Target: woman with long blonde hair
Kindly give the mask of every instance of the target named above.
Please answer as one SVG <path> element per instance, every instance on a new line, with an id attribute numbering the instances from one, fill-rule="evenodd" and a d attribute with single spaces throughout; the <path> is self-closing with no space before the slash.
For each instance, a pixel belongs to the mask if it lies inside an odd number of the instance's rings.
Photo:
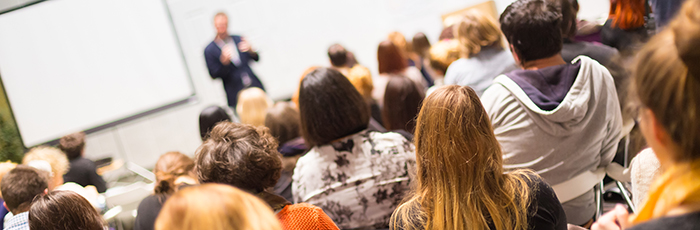
<path id="1" fill-rule="evenodd" d="M 396 209 L 391 218 L 391 229 L 483 230 L 566 229 L 566 218 L 564 212 L 551 187 L 538 176 L 533 173 L 521 170 L 505 173 L 502 164 L 502 152 L 493 132 L 489 119 L 476 94 L 471 88 L 451 85 L 439 88 L 425 99 L 417 121 L 415 135 L 417 170 L 417 186 L 412 197 Z"/>
<path id="2" fill-rule="evenodd" d="M 672 229 L 676 230 L 697 229 L 700 224 L 700 146 L 700 93 L 700 20 L 700 0 L 687 0 L 677 16 L 666 29 L 651 39 L 638 53 L 636 63 L 632 69 L 634 94 L 639 102 L 637 119 L 641 132 L 658 159 L 662 173 L 650 187 L 644 204 L 633 217 L 629 217 L 626 209 L 620 206 L 602 217 L 592 226 L 594 230 L 616 230 L 629 228 L 637 230 L 656 229 Z"/>
<path id="3" fill-rule="evenodd" d="M 476 10 L 471 10 L 465 15 L 461 21 L 454 25 L 454 32 L 456 40 L 460 43 L 462 51 L 461 58 L 453 62 L 447 69 L 444 80 L 444 84 L 452 84 L 472 87 L 476 92 L 479 97 L 492 82 L 494 78 L 500 74 L 516 68 L 514 60 L 510 52 L 504 49 L 502 38 L 503 36 L 497 24 L 493 18 Z"/>
<path id="4" fill-rule="evenodd" d="M 253 195 L 231 186 L 219 184 L 206 184 L 186 188 L 176 193 L 166 202 L 161 213 L 156 221 L 155 229 L 160 230 L 183 230 L 196 229 L 219 230 L 282 230 L 281 226 L 270 207 L 261 200 Z"/>

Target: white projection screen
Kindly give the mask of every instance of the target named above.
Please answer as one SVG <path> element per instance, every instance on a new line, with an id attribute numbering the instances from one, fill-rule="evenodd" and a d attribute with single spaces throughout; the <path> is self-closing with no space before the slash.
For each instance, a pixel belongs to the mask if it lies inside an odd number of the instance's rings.
<path id="1" fill-rule="evenodd" d="M 164 1 L 158 0 L 55 0 L 41 2 L 0 15 L 0 75 L 24 144 L 28 147 L 48 142 L 75 131 L 98 129 L 151 112 L 161 110 L 194 98 L 193 86 Z"/>

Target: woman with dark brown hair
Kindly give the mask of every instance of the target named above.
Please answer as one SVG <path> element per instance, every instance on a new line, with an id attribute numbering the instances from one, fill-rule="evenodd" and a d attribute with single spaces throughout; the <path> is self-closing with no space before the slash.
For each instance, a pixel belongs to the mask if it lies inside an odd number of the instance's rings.
<path id="1" fill-rule="evenodd" d="M 415 124 L 415 118 L 419 111 L 421 103 L 425 96 L 425 94 L 412 80 L 405 78 L 393 78 L 388 82 L 384 99 L 385 101 L 382 110 L 382 114 L 384 125 L 387 130 L 403 130 L 414 134 Z"/>
<path id="2" fill-rule="evenodd" d="M 40 194 L 35 198 L 29 211 L 29 229 L 54 230 L 64 230 L 68 229 L 75 230 L 101 230 L 105 229 L 105 223 L 102 218 L 93 206 L 84 198 L 75 192 L 62 190 L 57 190 L 44 194 Z"/>
<path id="3" fill-rule="evenodd" d="M 687 0 L 679 12 L 678 16 L 665 29 L 650 40 L 637 54 L 636 62 L 632 69 L 633 83 L 633 94 L 639 102 L 636 119 L 642 134 L 658 159 L 662 173 L 655 180 L 650 187 L 643 206 L 638 208 L 636 214 L 632 216 L 621 205 L 604 215 L 591 227 L 595 230 L 618 230 L 622 229 L 641 230 L 663 229 L 684 230 L 697 229 L 700 224 L 700 146 L 700 93 L 700 25 L 700 0 Z"/>
<path id="4" fill-rule="evenodd" d="M 417 120 L 415 136 L 417 167 L 417 187 L 408 201 L 396 209 L 391 218 L 391 229 L 416 230 L 420 229 L 439 230 L 447 229 L 452 230 L 481 229 L 502 230 L 553 229 L 562 230 L 567 229 L 566 218 L 563 209 L 551 187 L 538 176 L 530 171 L 518 170 L 504 173 L 502 153 L 487 114 L 474 90 L 468 87 L 451 85 L 439 88 L 425 99 Z"/>
<path id="5" fill-rule="evenodd" d="M 197 184 L 194 173 L 194 161 L 189 157 L 179 152 L 169 152 L 160 156 L 153 171 L 156 176 L 156 184 L 154 190 L 154 194 L 144 198 L 139 205 L 137 211 L 134 228 L 136 230 L 153 230 L 156 219 L 163 205 L 170 196 L 178 190 L 184 184 Z"/>
<path id="6" fill-rule="evenodd" d="M 377 55 L 378 61 L 379 77 L 374 82 L 374 89 L 372 92 L 372 97 L 379 103 L 380 107 L 383 106 L 384 91 L 390 78 L 395 77 L 406 77 L 414 81 L 421 89 L 425 90 L 427 86 L 427 82 L 423 77 L 419 69 L 413 66 L 408 67 L 408 60 L 403 56 L 402 52 L 395 44 L 390 41 L 384 41 L 379 44 Z"/>
<path id="7" fill-rule="evenodd" d="M 381 133 L 367 130 L 370 115 L 369 108 L 364 99 L 348 80 L 338 71 L 327 68 L 319 68 L 307 75 L 302 82 L 299 92 L 299 99 L 302 133 L 307 144 L 312 147 L 309 152 L 298 160 L 293 177 L 293 197 L 296 202 L 306 202 L 319 206 L 343 229 L 358 228 L 387 228 L 390 214 L 402 200 L 409 187 L 409 174 L 415 166 L 414 146 L 398 133 Z"/>

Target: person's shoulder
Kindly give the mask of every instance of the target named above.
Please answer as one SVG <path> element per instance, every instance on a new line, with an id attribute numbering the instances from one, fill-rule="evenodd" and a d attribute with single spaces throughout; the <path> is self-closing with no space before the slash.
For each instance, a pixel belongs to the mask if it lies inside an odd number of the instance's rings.
<path id="1" fill-rule="evenodd" d="M 138 209 L 139 211 L 143 210 L 150 209 L 153 207 L 161 207 L 165 200 L 163 196 L 155 194 L 151 194 L 142 200 L 139 204 Z"/>
<path id="2" fill-rule="evenodd" d="M 399 142 L 403 144 L 403 142 L 408 141 L 406 137 L 405 137 L 401 134 L 397 132 L 390 131 L 386 132 L 368 131 L 365 136 L 364 134 L 363 136 L 374 141 L 382 141 Z"/>
<path id="3" fill-rule="evenodd" d="M 218 49 L 218 47 L 214 41 L 211 41 L 205 48 L 204 52 L 207 53 L 214 51 L 214 50 Z"/>
<path id="4" fill-rule="evenodd" d="M 649 230 L 666 229 L 683 230 L 687 230 L 698 229 L 698 226 L 700 226 L 700 212 L 696 212 L 683 215 L 670 217 L 665 217 L 644 222 L 633 227 L 629 230 Z"/>

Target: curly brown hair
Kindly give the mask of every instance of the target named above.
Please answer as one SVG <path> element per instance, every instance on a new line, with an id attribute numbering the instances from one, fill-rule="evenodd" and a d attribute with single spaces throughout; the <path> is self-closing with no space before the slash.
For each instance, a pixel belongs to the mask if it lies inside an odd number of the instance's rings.
<path id="1" fill-rule="evenodd" d="M 195 159 L 195 169 L 199 183 L 219 183 L 231 185 L 250 192 L 261 192 L 265 189 L 275 185 L 280 176 L 282 166 L 279 152 L 277 151 L 278 143 L 266 127 L 257 127 L 251 125 L 227 122 L 220 122 L 212 130 L 209 138 L 197 149 Z"/>

